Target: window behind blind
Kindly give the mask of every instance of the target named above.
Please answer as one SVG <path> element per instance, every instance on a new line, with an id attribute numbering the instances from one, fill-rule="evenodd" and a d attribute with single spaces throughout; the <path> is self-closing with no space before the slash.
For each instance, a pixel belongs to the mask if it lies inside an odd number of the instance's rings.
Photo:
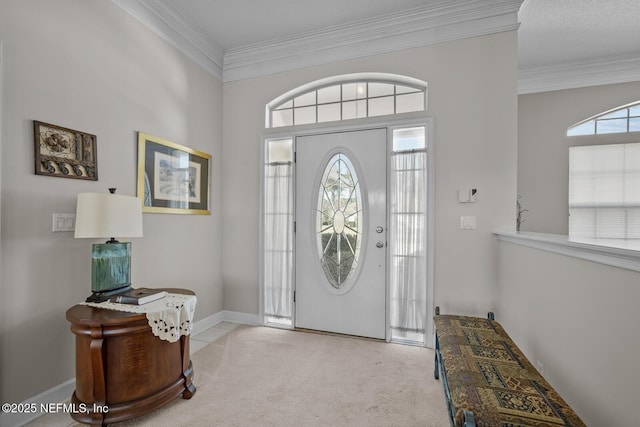
<path id="1" fill-rule="evenodd" d="M 569 151 L 569 237 L 573 239 L 640 239 L 640 143 L 571 147 Z"/>

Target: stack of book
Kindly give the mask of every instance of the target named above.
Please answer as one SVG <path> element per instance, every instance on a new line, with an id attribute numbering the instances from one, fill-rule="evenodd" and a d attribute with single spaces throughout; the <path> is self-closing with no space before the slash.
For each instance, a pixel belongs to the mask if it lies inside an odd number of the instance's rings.
<path id="1" fill-rule="evenodd" d="M 166 291 L 162 290 L 147 288 L 139 288 L 135 289 L 129 289 L 121 293 L 114 295 L 110 298 L 110 301 L 115 303 L 139 305 L 145 304 L 162 298 L 166 296 Z"/>

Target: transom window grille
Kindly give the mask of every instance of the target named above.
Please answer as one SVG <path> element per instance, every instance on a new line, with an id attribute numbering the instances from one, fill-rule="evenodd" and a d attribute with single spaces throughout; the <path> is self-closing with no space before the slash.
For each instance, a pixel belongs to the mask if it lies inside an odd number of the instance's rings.
<path id="1" fill-rule="evenodd" d="M 388 77 L 378 75 L 368 78 L 363 74 L 360 79 L 354 80 L 353 76 L 337 84 L 330 84 L 325 81 L 317 82 L 317 85 L 305 91 L 296 91 L 267 105 L 266 127 L 270 128 L 328 122 L 406 113 L 426 110 L 426 86 L 407 78 L 407 82 L 390 82 Z"/>
<path id="2" fill-rule="evenodd" d="M 605 112 L 596 116 L 580 122 L 568 128 L 567 132 L 567 136 L 591 135 L 636 132 L 640 132 L 640 101 L 626 105 L 612 111 Z"/>

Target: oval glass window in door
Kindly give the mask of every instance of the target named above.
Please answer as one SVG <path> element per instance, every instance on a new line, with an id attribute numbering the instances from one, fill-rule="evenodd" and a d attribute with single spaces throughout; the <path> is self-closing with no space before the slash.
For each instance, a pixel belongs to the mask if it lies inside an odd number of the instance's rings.
<path id="1" fill-rule="evenodd" d="M 316 228 L 319 257 L 325 275 L 332 287 L 338 290 L 344 290 L 344 286 L 357 267 L 360 251 L 362 228 L 362 202 L 358 178 L 352 163 L 344 153 L 338 153 L 331 158 L 325 168 L 319 187 Z"/>

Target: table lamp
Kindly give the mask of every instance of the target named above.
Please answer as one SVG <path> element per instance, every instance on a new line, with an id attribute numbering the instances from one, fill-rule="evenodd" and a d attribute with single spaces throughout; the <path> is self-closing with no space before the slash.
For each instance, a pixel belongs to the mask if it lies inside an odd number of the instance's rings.
<path id="1" fill-rule="evenodd" d="M 106 243 L 92 245 L 92 278 L 91 285 L 92 295 L 87 298 L 86 302 L 99 302 L 108 300 L 112 295 L 131 289 L 130 273 L 131 269 L 130 255 L 131 249 L 131 242 L 120 243 L 114 238 L 143 237 L 142 220 L 142 200 L 132 196 L 115 195 L 115 188 L 109 188 L 110 193 L 80 193 L 77 198 L 75 238 L 110 238 Z"/>

